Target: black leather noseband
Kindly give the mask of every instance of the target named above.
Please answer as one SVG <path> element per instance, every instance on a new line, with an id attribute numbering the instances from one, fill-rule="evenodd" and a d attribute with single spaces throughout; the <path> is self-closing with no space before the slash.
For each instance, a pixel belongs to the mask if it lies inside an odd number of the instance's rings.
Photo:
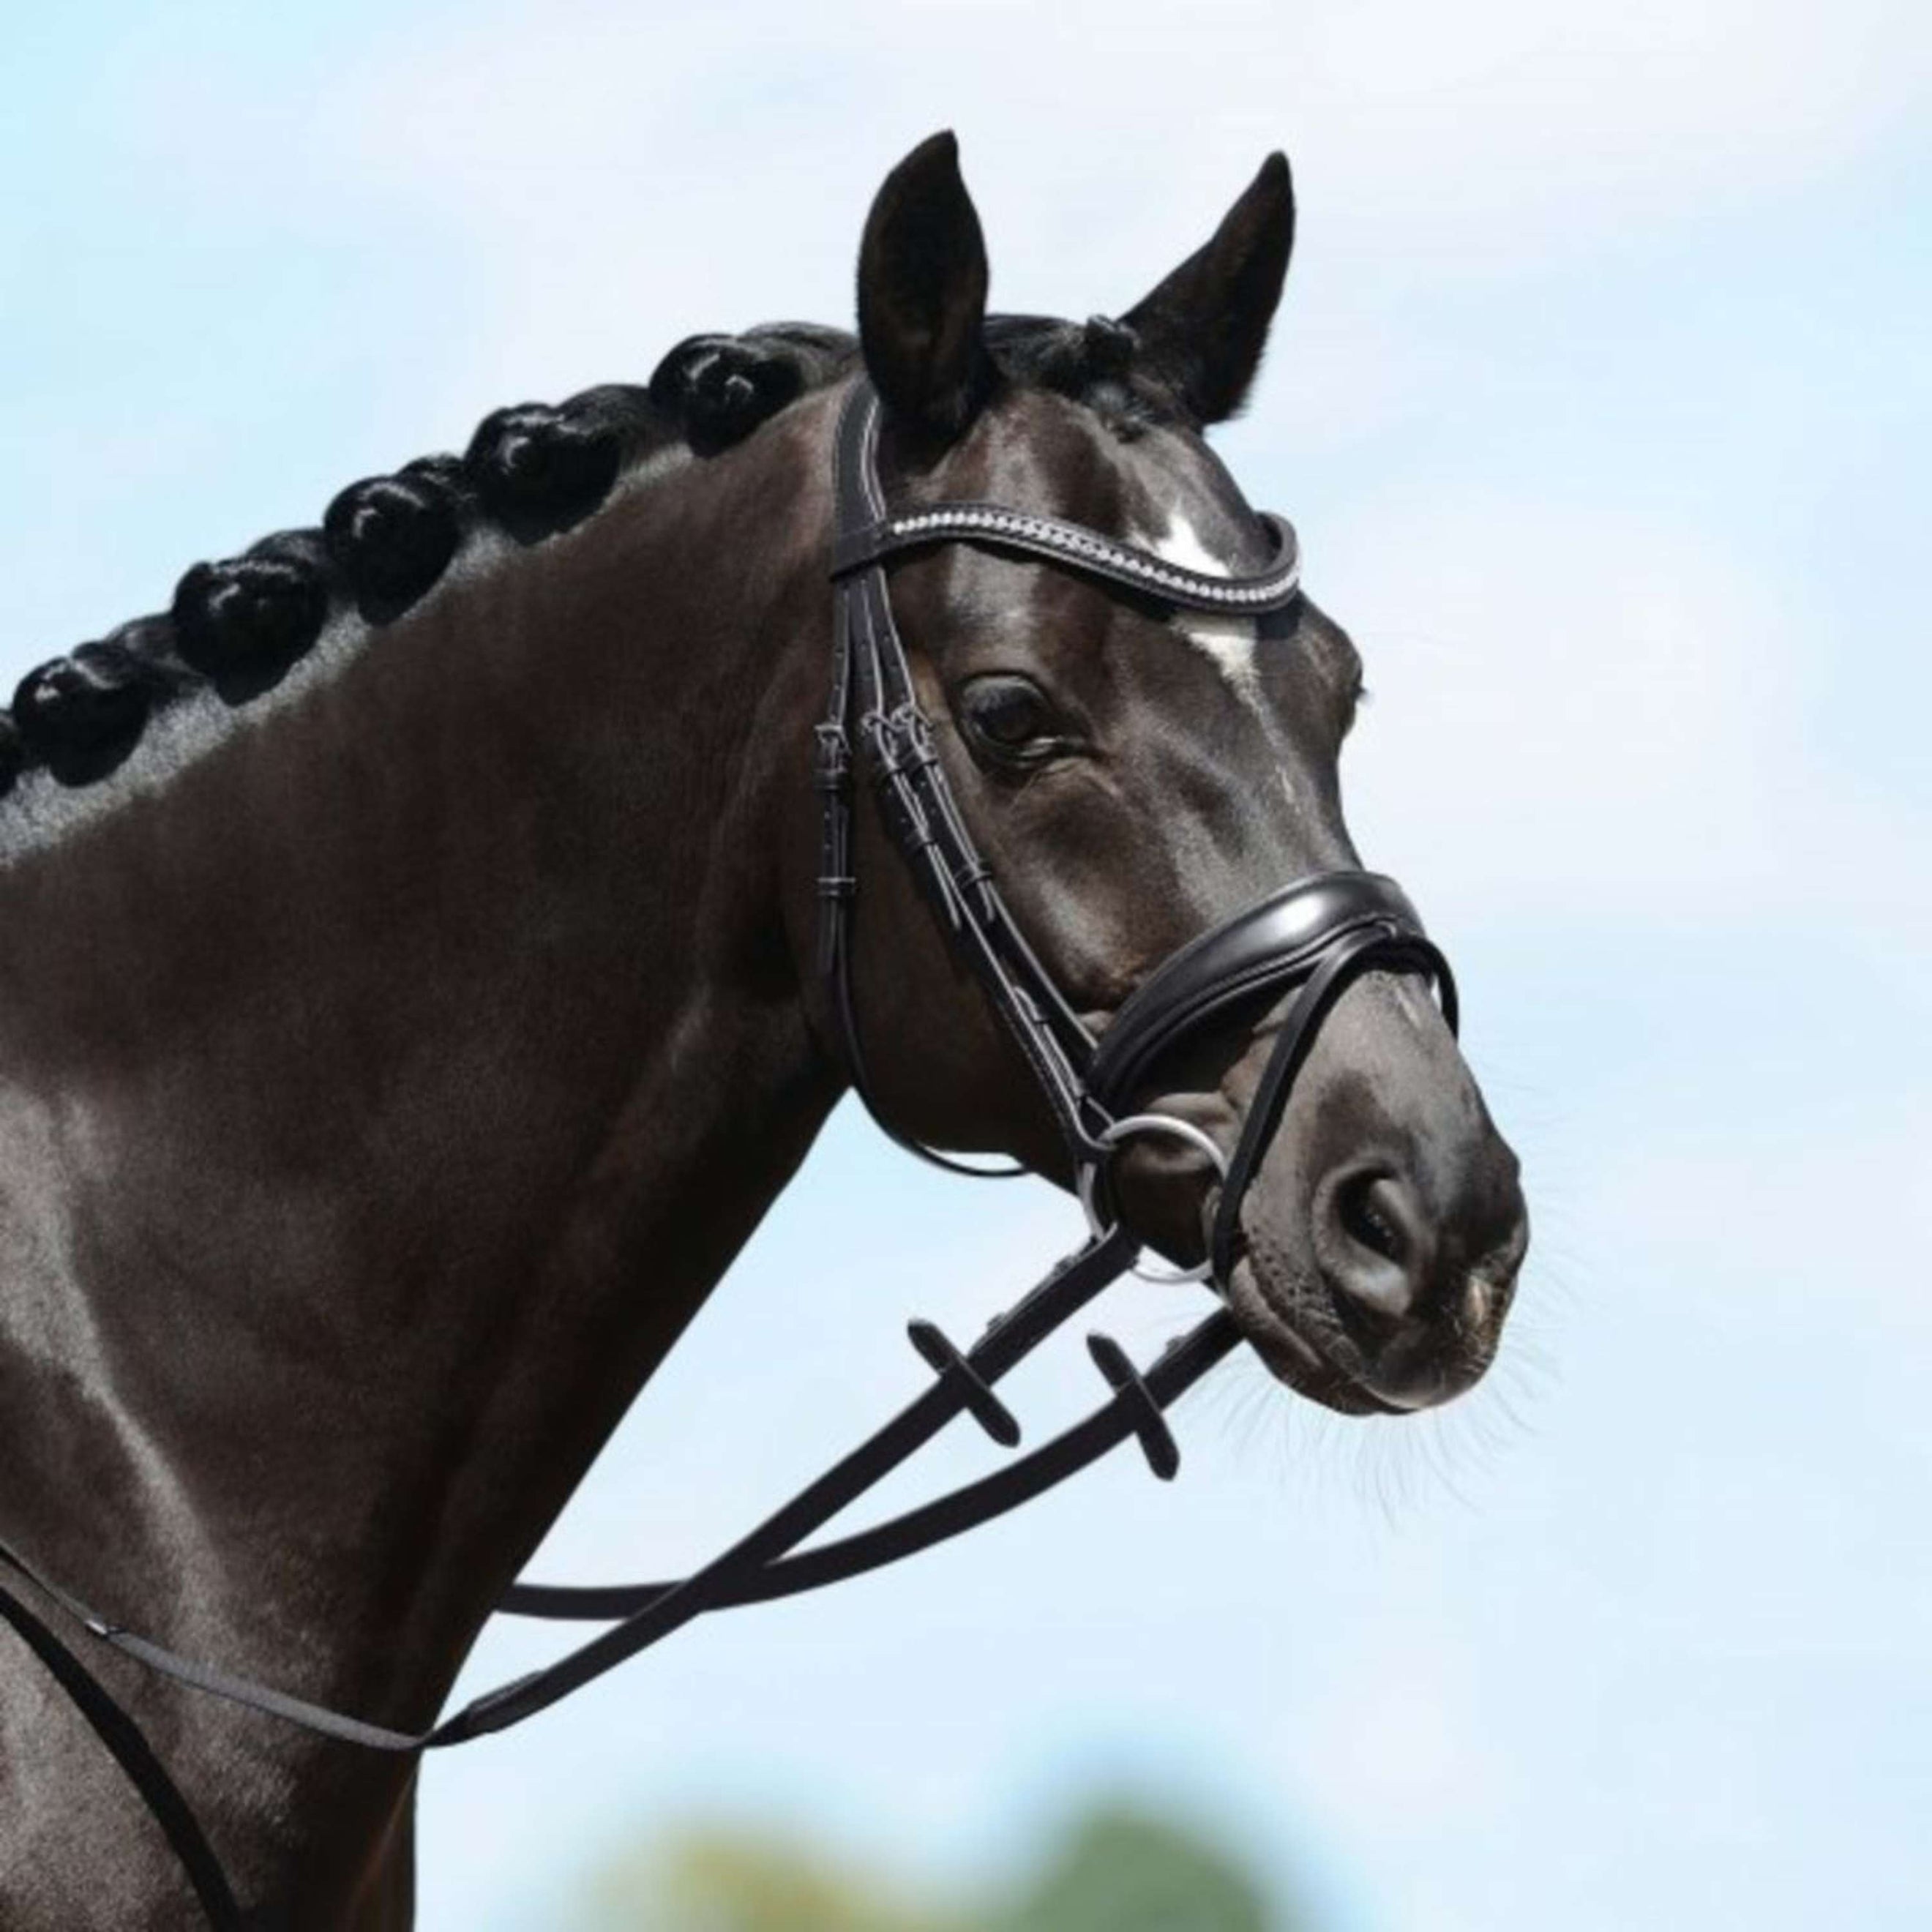
<path id="1" fill-rule="evenodd" d="M 1364 970 L 1420 971 L 1433 978 L 1452 1027 L 1456 1012 L 1450 973 L 1398 886 L 1377 874 L 1334 870 L 1295 882 L 1198 936 L 1154 970 L 1094 1040 L 1013 920 L 952 800 L 892 615 L 884 561 L 914 547 L 968 541 L 1046 560 L 1185 609 L 1262 612 L 1296 596 L 1299 558 L 1289 525 L 1264 517 L 1276 554 L 1260 575 L 1227 579 L 1184 568 L 1128 543 L 1053 518 L 986 503 L 950 503 L 889 514 L 875 466 L 879 401 L 862 376 L 853 384 L 838 422 L 835 465 L 836 610 L 831 704 L 818 733 L 816 781 L 823 802 L 819 957 L 854 1084 L 878 1116 L 862 1053 L 850 974 L 854 738 L 872 776 L 883 818 L 953 945 L 1028 1058 L 1064 1136 L 1090 1214 L 1115 1148 L 1131 1132 L 1172 1131 L 1212 1154 L 1223 1174 L 1208 1246 L 1213 1282 L 1223 1288 L 1234 1260 L 1240 1210 L 1308 1048 L 1338 994 Z M 587 1588 L 518 1584 L 500 1607 L 522 1616 L 611 1622 L 611 1627 L 543 1669 L 479 1696 L 426 1731 L 404 1731 L 332 1711 L 171 1651 L 90 1609 L 2 1543 L 0 1564 L 40 1591 L 46 1604 L 93 1639 L 180 1684 L 361 1748 L 412 1755 L 519 1724 L 705 1612 L 817 1588 L 913 1554 L 1016 1508 L 1131 1439 L 1162 1480 L 1179 1466 L 1164 1411 L 1239 1344 L 1233 1316 L 1219 1307 L 1142 1372 L 1108 1336 L 1090 1335 L 1088 1347 L 1108 1394 L 1086 1419 L 985 1477 L 863 1531 L 800 1546 L 959 1416 L 970 1416 L 1004 1448 L 1018 1444 L 1021 1429 L 995 1390 L 1000 1378 L 1133 1264 L 1138 1244 L 1119 1221 L 1102 1228 L 962 1351 L 928 1322 L 910 1324 L 910 1338 L 933 1378 L 896 1418 L 705 1567 L 682 1580 Z M 28 1604 L 0 1583 L 0 1617 L 23 1637 L 134 1781 L 218 1932 L 244 1932 L 250 1922 L 187 1803 L 131 1718 Z M 1225 1153 L 1186 1123 L 1129 1111 L 1178 1046 L 1286 999 L 1275 1043 L 1234 1150 Z M 888 1133 L 941 1166 L 956 1165 L 880 1120 Z"/>
<path id="2" fill-rule="evenodd" d="M 1453 1030 L 1458 1023 L 1457 992 L 1448 960 L 1426 937 L 1405 893 L 1387 876 L 1353 869 L 1313 874 L 1208 931 L 1170 956 L 1124 1004 L 1104 1035 L 1088 1076 L 1100 1105 L 1117 1108 L 1152 1078 L 1164 1055 L 1210 1025 L 1262 1010 L 1289 991 L 1299 991 L 1283 1017 L 1276 1046 L 1249 1108 L 1220 1190 L 1210 1240 L 1210 1278 L 1224 1286 L 1234 1262 L 1240 1207 L 1285 1107 L 1294 1074 L 1334 1000 L 1357 974 L 1372 968 L 1423 971 L 1434 980 L 1444 1016 Z"/>
<path id="3" fill-rule="evenodd" d="M 1401 888 L 1384 875 L 1353 870 L 1312 874 L 1202 934 L 1165 960 L 1121 1007 L 1102 1037 L 1089 1072 L 1090 1084 L 1105 1104 L 1118 1107 L 1144 1082 L 1162 1055 L 1203 1027 L 1263 996 L 1276 996 L 1307 978 L 1327 950 L 1346 934 L 1369 929 L 1420 936 L 1420 921 Z"/>

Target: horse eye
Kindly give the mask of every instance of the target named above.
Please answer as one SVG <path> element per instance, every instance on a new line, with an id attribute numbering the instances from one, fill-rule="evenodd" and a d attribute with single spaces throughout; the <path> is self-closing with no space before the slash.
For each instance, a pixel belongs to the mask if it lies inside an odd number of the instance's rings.
<path id="1" fill-rule="evenodd" d="M 1042 755 L 1055 743 L 1054 710 L 1045 692 L 1028 679 L 1015 674 L 991 674 L 973 680 L 963 688 L 956 709 L 968 736 L 993 755 Z"/>

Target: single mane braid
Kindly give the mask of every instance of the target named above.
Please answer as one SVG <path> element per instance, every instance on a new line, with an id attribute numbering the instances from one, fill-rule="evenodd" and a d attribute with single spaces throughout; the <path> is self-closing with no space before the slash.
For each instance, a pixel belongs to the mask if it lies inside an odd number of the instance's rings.
<path id="1" fill-rule="evenodd" d="M 177 586 L 171 609 L 176 652 L 184 664 L 206 678 L 230 702 L 242 702 L 268 688 L 314 644 L 327 616 L 332 587 L 320 533 L 295 530 L 262 538 L 238 559 L 192 566 Z"/>
<path id="2" fill-rule="evenodd" d="M 20 740 L 64 784 L 83 784 L 119 761 L 140 734 L 157 692 L 138 658 L 123 644 L 105 641 L 81 646 L 71 655 L 38 668 L 21 681 L 12 708 Z"/>
<path id="3" fill-rule="evenodd" d="M 459 545 L 470 519 L 458 460 L 443 455 L 415 459 L 397 474 L 367 478 L 340 490 L 325 512 L 322 530 L 329 557 L 351 589 L 361 614 L 370 623 L 385 623 L 410 607 L 438 580 Z"/>

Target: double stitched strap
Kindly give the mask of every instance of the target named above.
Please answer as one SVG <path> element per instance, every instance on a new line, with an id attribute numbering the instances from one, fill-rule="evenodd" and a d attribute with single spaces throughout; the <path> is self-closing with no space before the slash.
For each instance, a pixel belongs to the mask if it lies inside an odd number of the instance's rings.
<path id="1" fill-rule="evenodd" d="M 1082 1073 L 1092 1052 L 1092 1039 L 1030 950 L 965 827 L 940 764 L 894 620 L 883 568 L 836 574 L 832 670 L 826 716 L 818 729 L 816 774 L 822 809 L 820 957 L 852 1082 L 875 1119 L 893 1139 L 938 1166 L 980 1173 L 900 1132 L 878 1105 L 861 1042 L 851 982 L 853 764 L 855 736 L 863 753 L 883 820 L 952 946 L 982 986 L 1047 1099 L 1064 1139 L 1077 1154 L 1090 1138 L 1082 1112 Z M 842 410 L 835 442 L 834 501 L 838 532 L 868 526 L 884 514 L 875 458 L 880 404 L 868 382 L 860 378 Z"/>

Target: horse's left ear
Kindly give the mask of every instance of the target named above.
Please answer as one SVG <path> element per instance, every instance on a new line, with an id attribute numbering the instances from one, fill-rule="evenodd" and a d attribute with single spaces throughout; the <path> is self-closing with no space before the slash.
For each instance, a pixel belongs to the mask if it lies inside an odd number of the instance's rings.
<path id="1" fill-rule="evenodd" d="M 1225 420 L 1238 410 L 1256 374 L 1283 284 L 1294 236 L 1294 206 L 1288 166 L 1279 150 L 1268 157 L 1254 180 L 1226 214 L 1211 239 L 1121 318 L 1138 336 L 1142 365 L 1166 382 L 1202 426 Z"/>
<path id="2" fill-rule="evenodd" d="M 898 164 L 880 186 L 860 244 L 857 291 L 860 340 L 866 367 L 890 412 L 947 442 L 962 431 L 983 398 L 990 367 L 982 338 L 989 274 L 980 224 L 959 172 L 956 137 L 947 130 L 929 137 Z"/>

